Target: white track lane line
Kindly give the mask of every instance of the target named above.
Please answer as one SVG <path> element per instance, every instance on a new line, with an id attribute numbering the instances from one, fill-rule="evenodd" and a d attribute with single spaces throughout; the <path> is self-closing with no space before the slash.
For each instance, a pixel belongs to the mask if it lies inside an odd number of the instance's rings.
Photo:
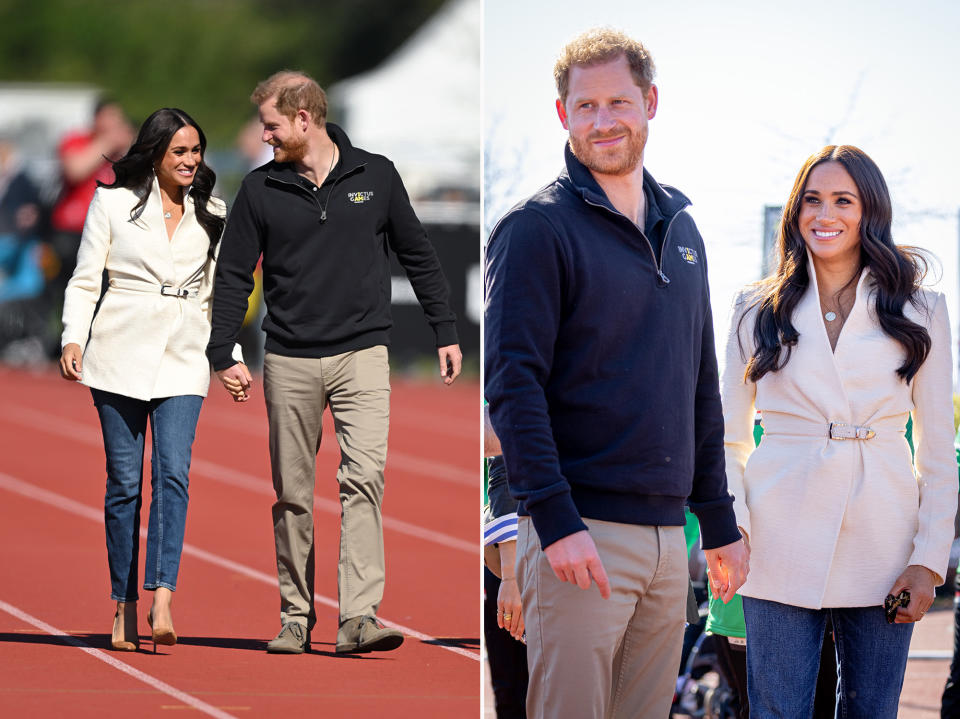
<path id="1" fill-rule="evenodd" d="M 92 446 L 103 447 L 100 431 L 94 426 L 55 416 L 42 411 L 20 406 L 7 405 L 1 418 L 13 423 L 54 434 Z M 242 472 L 211 461 L 194 456 L 191 463 L 191 472 L 228 485 L 237 487 L 275 498 L 272 483 L 258 476 Z M 480 540 L 478 523 L 478 541 L 474 543 L 398 519 L 382 516 L 384 528 L 475 555 L 479 555 Z M 340 506 L 338 502 L 314 495 L 315 508 L 340 516 Z"/>
<path id="2" fill-rule="evenodd" d="M 99 523 L 103 523 L 103 511 L 88 506 L 66 497 L 0 472 L 0 489 L 5 489 L 34 500 L 40 501 L 65 511 Z M 183 553 L 201 560 L 243 575 L 275 588 L 278 581 L 276 577 L 186 543 L 183 547 Z M 444 640 L 436 638 L 400 624 L 378 617 L 383 624 L 397 629 L 408 636 L 477 661 L 481 659 L 480 654 L 455 646 L 444 644 Z M 338 605 L 337 600 L 314 593 L 314 602 L 337 609 Z M 146 537 L 147 530 L 142 527 L 140 533 L 142 538 Z"/>
<path id="3" fill-rule="evenodd" d="M 198 711 L 218 719 L 238 719 L 233 715 L 229 714 L 166 683 L 159 679 L 115 658 L 101 650 L 91 647 L 82 641 L 28 614 L 0 599 L 0 609 L 22 621 L 50 635 L 60 637 L 65 643 L 78 648 L 89 655 L 167 695 Z"/>

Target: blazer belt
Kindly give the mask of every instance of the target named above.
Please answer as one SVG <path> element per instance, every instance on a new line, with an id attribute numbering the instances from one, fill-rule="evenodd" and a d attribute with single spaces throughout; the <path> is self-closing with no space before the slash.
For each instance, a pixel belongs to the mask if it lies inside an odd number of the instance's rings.
<path id="1" fill-rule="evenodd" d="M 159 290 L 160 295 L 183 298 L 198 297 L 198 291 L 166 284 L 158 286 L 147 282 L 137 281 L 136 280 L 130 281 L 122 279 L 112 279 L 110 282 L 110 287 L 123 290 L 137 292 L 147 294 L 153 294 Z"/>
<path id="2" fill-rule="evenodd" d="M 852 439 L 865 440 L 873 438 L 875 434 L 874 430 L 867 426 L 862 426 L 845 423 L 831 422 L 829 425 L 829 437 L 832 439 L 843 440 Z"/>
<path id="3" fill-rule="evenodd" d="M 164 296 L 172 296 L 185 298 L 191 295 L 190 291 L 184 288 L 174 287 L 170 285 L 162 285 L 160 289 L 160 294 Z"/>

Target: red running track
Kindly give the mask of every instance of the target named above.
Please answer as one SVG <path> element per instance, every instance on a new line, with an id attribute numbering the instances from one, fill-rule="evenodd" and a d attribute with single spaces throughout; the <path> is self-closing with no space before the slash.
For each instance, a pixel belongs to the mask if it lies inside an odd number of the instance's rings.
<path id="1" fill-rule="evenodd" d="M 141 590 L 140 611 L 141 650 L 132 654 L 108 650 L 112 616 L 102 516 L 105 472 L 99 425 L 88 389 L 66 383 L 50 371 L 37 374 L 0 367 L 0 717 L 263 717 L 286 716 L 412 717 L 477 717 L 480 712 L 480 608 L 478 541 L 480 429 L 479 384 L 467 382 L 446 386 L 394 380 L 384 508 L 387 581 L 380 617 L 409 635 L 397 652 L 336 656 L 336 556 L 340 537 L 335 474 L 339 454 L 330 423 L 318 459 L 316 502 L 317 623 L 311 655 L 267 655 L 264 644 L 279 630 L 279 609 L 270 508 L 272 497 L 262 394 L 240 406 L 214 385 L 202 411 L 193 456 L 186 542 L 173 610 L 179 642 L 152 655 L 146 618 L 152 594 Z M 142 526 L 146 530 L 149 488 L 147 459 Z"/>

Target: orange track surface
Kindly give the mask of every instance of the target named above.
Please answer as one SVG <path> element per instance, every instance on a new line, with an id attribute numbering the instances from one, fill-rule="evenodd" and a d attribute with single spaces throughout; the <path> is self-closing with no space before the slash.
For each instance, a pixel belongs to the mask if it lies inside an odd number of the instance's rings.
<path id="1" fill-rule="evenodd" d="M 105 473 L 99 425 L 88 389 L 66 383 L 50 372 L 36 374 L 0 367 L 0 717 L 221 716 L 477 717 L 480 712 L 480 605 L 478 547 L 480 394 L 477 382 L 443 386 L 394 380 L 384 508 L 387 582 L 379 617 L 412 632 L 396 652 L 337 657 L 333 652 L 336 629 L 336 560 L 340 533 L 335 475 L 339 455 L 330 422 L 318 457 L 316 527 L 318 618 L 311 655 L 267 655 L 264 644 L 279 631 L 279 609 L 270 508 L 272 500 L 264 407 L 258 383 L 254 399 L 238 407 L 214 384 L 202 410 L 193 456 L 185 549 L 172 611 L 180 643 L 151 654 L 146 615 L 152 595 L 141 589 L 140 612 L 141 650 L 133 654 L 108 650 L 112 615 L 102 515 Z M 149 457 L 145 467 L 142 529 L 146 529 L 149 498 Z"/>

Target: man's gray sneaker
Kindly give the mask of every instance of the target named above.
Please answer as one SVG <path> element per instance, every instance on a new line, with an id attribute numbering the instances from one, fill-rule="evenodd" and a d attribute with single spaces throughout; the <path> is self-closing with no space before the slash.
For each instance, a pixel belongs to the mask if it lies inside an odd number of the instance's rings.
<path id="1" fill-rule="evenodd" d="M 283 653 L 298 654 L 310 651 L 310 633 L 305 626 L 295 622 L 287 622 L 283 627 L 277 637 L 270 641 L 267 645 L 267 653 Z"/>
<path id="2" fill-rule="evenodd" d="M 363 653 L 375 651 L 387 651 L 395 649 L 401 645 L 404 639 L 403 635 L 399 630 L 385 627 L 373 616 L 368 615 L 347 619 L 340 625 L 337 636 L 336 653 Z"/>

